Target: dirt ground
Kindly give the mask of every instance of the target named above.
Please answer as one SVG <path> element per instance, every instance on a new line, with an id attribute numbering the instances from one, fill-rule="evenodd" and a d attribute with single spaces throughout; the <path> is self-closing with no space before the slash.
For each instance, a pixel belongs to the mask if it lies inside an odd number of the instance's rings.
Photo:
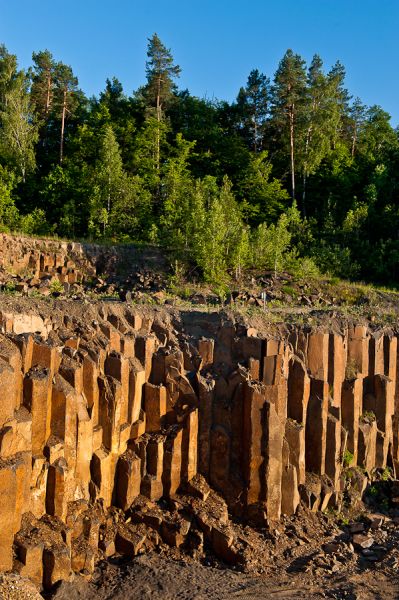
<path id="1" fill-rule="evenodd" d="M 313 573 L 289 573 L 277 570 L 273 575 L 255 577 L 249 574 L 237 573 L 231 569 L 208 567 L 194 562 L 176 561 L 153 554 L 140 557 L 129 563 L 108 562 L 100 565 L 96 577 L 91 584 L 82 580 L 71 583 L 63 583 L 54 596 L 54 600 L 147 600 L 222 600 L 239 599 L 246 600 L 275 599 L 302 599 L 313 600 L 324 598 L 354 600 L 395 600 L 399 598 L 399 576 L 394 576 L 384 569 L 369 569 L 347 574 L 341 572 L 327 575 L 317 576 Z"/>
<path id="2" fill-rule="evenodd" d="M 399 519 L 375 512 L 363 505 L 361 513 L 347 525 L 325 515 L 301 509 L 296 517 L 284 518 L 276 528 L 257 530 L 237 524 L 237 534 L 246 539 L 250 549 L 243 563 L 230 566 L 218 560 L 206 546 L 200 555 L 192 556 L 183 548 L 171 548 L 165 545 L 152 552 L 141 555 L 132 560 L 119 556 L 98 563 L 92 582 L 76 577 L 72 582 L 63 582 L 46 600 L 222 600 L 296 599 L 317 600 L 323 598 L 342 600 L 399 600 Z M 373 543 L 364 544 L 365 539 Z"/>

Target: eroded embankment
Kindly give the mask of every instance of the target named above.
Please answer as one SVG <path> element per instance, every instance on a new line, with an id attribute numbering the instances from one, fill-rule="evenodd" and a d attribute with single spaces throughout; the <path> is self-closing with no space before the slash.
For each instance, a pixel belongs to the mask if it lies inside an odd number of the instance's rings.
<path id="1" fill-rule="evenodd" d="M 371 332 L 363 325 L 343 327 L 341 333 L 292 328 L 279 336 L 270 337 L 218 313 L 181 313 L 163 310 L 135 310 L 125 304 L 71 305 L 61 304 L 25 315 L 23 302 L 19 308 L 8 307 L 1 315 L 0 370 L 0 570 L 15 570 L 47 589 L 73 572 L 91 574 L 97 560 L 117 552 L 131 557 L 162 544 L 187 548 L 194 556 L 206 543 L 224 562 L 246 562 L 260 547 L 243 534 L 238 535 L 228 514 L 262 527 L 296 512 L 300 502 L 312 510 L 340 509 L 345 487 L 350 479 L 352 494 L 360 496 L 374 467 L 392 466 L 396 474 L 399 457 L 398 439 L 397 336 L 389 332 Z"/>

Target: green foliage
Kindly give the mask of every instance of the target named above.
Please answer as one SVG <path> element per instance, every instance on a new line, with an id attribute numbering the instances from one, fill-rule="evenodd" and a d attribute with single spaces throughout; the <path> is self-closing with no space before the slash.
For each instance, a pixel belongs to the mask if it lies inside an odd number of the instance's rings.
<path id="1" fill-rule="evenodd" d="M 179 66 L 174 64 L 172 55 L 170 50 L 168 50 L 155 32 L 148 41 L 146 69 L 147 83 L 145 90 L 145 94 L 151 104 L 157 108 L 157 110 L 162 110 L 165 103 L 171 97 L 174 87 L 173 80 L 180 75 L 181 70 Z"/>
<path id="2" fill-rule="evenodd" d="M 308 281 L 317 280 L 320 276 L 320 271 L 315 262 L 313 258 L 309 257 L 298 257 L 294 254 L 291 255 L 287 262 L 287 270 L 293 275 L 295 279 L 299 280 Z"/>
<path id="3" fill-rule="evenodd" d="M 237 99 L 237 111 L 240 118 L 241 131 L 249 146 L 255 152 L 261 151 L 263 144 L 263 137 L 265 132 L 269 106 L 270 96 L 270 79 L 256 69 L 253 69 L 248 78 L 246 87 L 240 89 Z"/>
<path id="4" fill-rule="evenodd" d="M 389 467 L 385 467 L 380 476 L 381 480 L 384 481 L 388 481 L 392 479 L 393 477 L 393 473 L 391 468 Z"/>
<path id="5" fill-rule="evenodd" d="M 376 485 L 371 485 L 367 491 L 368 495 L 375 498 L 376 497 L 379 495 L 379 491 L 377 486 Z"/>
<path id="6" fill-rule="evenodd" d="M 242 198 L 241 208 L 243 215 L 251 225 L 256 225 L 263 222 L 274 222 L 288 206 L 289 194 L 282 186 L 281 182 L 275 178 L 271 179 L 272 166 L 268 158 L 268 153 L 266 151 L 251 156 L 249 165 L 243 172 L 241 180 L 239 184 L 239 191 Z"/>
<path id="7" fill-rule="evenodd" d="M 285 294 L 295 297 L 297 296 L 297 290 L 292 286 L 288 285 L 284 285 L 283 287 L 282 285 L 281 291 Z"/>
<path id="8" fill-rule="evenodd" d="M 30 104 L 30 100 L 28 92 L 28 81 L 26 76 L 22 71 L 16 74 L 4 95 L 4 104 L 2 109 L 0 106 L 0 152 L 9 167 L 15 169 L 15 171 L 21 178 L 25 182 L 27 175 L 34 170 L 36 164 L 34 147 L 38 139 L 38 129 L 33 119 Z"/>
<path id="9" fill-rule="evenodd" d="M 62 284 L 59 279 L 53 279 L 50 284 L 50 290 L 52 294 L 59 294 L 63 292 L 64 292 L 64 288 Z"/>
<path id="10" fill-rule="evenodd" d="M 170 51 L 155 33 L 148 41 L 145 84 L 128 97 L 116 77 L 109 78 L 98 98 L 86 99 L 70 66 L 55 61 L 49 49 L 32 53 L 32 68 L 25 72 L 18 68 L 17 58 L 0 44 L 0 230 L 21 230 L 30 235 L 49 235 L 160 244 L 172 261 L 178 260 L 185 270 L 223 290 L 233 276 L 239 281 L 245 268 L 277 272 L 288 271 L 298 280 L 315 280 L 323 273 L 352 280 L 379 281 L 389 285 L 399 277 L 399 139 L 387 113 L 379 106 L 365 107 L 359 99 L 352 100 L 345 86 L 345 68 L 338 62 L 327 72 L 320 57 L 316 54 L 308 66 L 299 55 L 288 49 L 272 77 L 253 69 L 234 102 L 198 98 L 175 86 L 180 72 Z M 347 305 L 363 302 L 362 291 L 348 286 L 341 291 Z"/>
<path id="11" fill-rule="evenodd" d="M 293 231 L 299 226 L 302 221 L 298 210 L 294 202 L 293 206 L 280 216 L 276 224 L 270 224 L 269 226 L 265 223 L 260 224 L 252 236 L 251 255 L 251 264 L 255 267 L 273 270 L 275 274 L 288 268 L 293 271 L 299 273 L 301 269 L 301 259 L 298 259 L 295 249 L 291 248 L 291 244 L 293 236 Z M 317 274 L 317 269 L 313 266 L 313 272 Z M 308 263 L 309 268 L 312 263 Z M 302 265 L 306 268 L 306 264 Z"/>
<path id="12" fill-rule="evenodd" d="M 16 291 L 16 286 L 14 282 L 12 281 L 7 281 L 4 288 L 4 292 L 10 294 L 14 294 Z"/>
<path id="13" fill-rule="evenodd" d="M 324 240 L 319 245 L 313 249 L 313 257 L 316 264 L 320 271 L 332 276 L 338 276 L 347 279 L 354 279 L 360 274 L 360 265 L 354 260 L 348 247 L 342 247 L 337 244 L 331 245 L 327 245 Z"/>
<path id="14" fill-rule="evenodd" d="M 12 197 L 12 193 L 16 180 L 15 176 L 6 169 L 0 165 L 0 226 L 3 231 L 12 230 L 18 228 L 19 216 L 19 212 Z"/>
<path id="15" fill-rule="evenodd" d="M 28 235 L 32 235 L 45 236 L 54 234 L 54 228 L 50 226 L 47 221 L 45 211 L 42 209 L 36 208 L 31 212 L 26 215 L 22 216 L 19 223 L 19 229 L 24 233 Z"/>
<path id="16" fill-rule="evenodd" d="M 236 277 L 240 276 L 242 268 L 247 264 L 249 249 L 249 239 L 247 227 L 243 224 L 239 208 L 232 192 L 231 183 L 226 177 L 220 189 L 213 178 L 209 178 L 197 183 L 194 195 L 196 209 L 192 216 L 196 219 L 193 225 L 193 258 L 202 270 L 205 280 L 212 283 L 225 283 L 227 279 L 227 270 L 234 270 Z"/>
<path id="17" fill-rule="evenodd" d="M 343 464 L 344 468 L 346 468 L 350 467 L 354 459 L 354 455 L 349 450 L 345 450 L 343 457 Z"/>
<path id="18" fill-rule="evenodd" d="M 289 246 L 291 238 L 290 234 L 285 226 L 284 221 L 280 219 L 276 225 L 272 224 L 268 226 L 264 223 L 260 224 L 254 234 L 252 241 L 252 258 L 251 262 L 259 268 L 274 270 L 275 274 L 279 271 L 283 270 L 285 265 L 285 256 Z"/>

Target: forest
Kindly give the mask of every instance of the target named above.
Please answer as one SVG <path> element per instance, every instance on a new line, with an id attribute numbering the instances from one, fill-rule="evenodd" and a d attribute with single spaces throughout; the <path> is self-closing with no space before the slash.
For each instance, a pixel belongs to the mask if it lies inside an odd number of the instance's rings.
<path id="1" fill-rule="evenodd" d="M 304 279 L 321 274 L 394 285 L 399 271 L 399 135 L 390 123 L 390 115 L 379 106 L 367 106 L 351 95 L 345 84 L 345 67 L 338 61 L 328 71 L 317 54 L 309 64 L 289 48 L 271 75 L 254 68 L 232 102 L 197 97 L 178 87 L 180 70 L 171 52 L 155 33 L 148 41 L 147 60 L 143 68 L 143 85 L 129 96 L 115 77 L 108 79 L 99 97 L 86 97 L 71 66 L 56 61 L 49 50 L 34 52 L 29 70 L 19 69 L 17 57 L 0 44 L 0 230 L 115 243 L 157 244 L 165 250 L 175 268 L 212 283 L 224 283 L 230 278 L 239 279 L 246 269 L 288 271 Z"/>

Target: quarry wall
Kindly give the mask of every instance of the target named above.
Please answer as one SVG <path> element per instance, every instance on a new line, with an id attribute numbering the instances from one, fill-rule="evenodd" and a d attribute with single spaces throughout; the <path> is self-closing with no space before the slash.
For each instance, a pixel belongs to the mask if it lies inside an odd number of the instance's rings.
<path id="1" fill-rule="evenodd" d="M 196 519 L 218 553 L 227 559 L 234 555 L 234 543 L 226 524 L 227 509 L 237 517 L 263 526 L 295 513 L 301 501 L 312 510 L 340 509 L 349 467 L 354 486 L 361 495 L 374 468 L 392 467 L 397 477 L 399 465 L 398 418 L 398 337 L 390 332 L 370 332 L 366 325 L 349 325 L 339 333 L 294 326 L 288 334 L 270 337 L 220 314 L 191 313 L 168 315 L 166 311 L 143 310 L 112 303 L 98 305 L 79 317 L 64 311 L 62 317 L 43 316 L 9 308 L 0 313 L 0 571 L 15 569 L 46 589 L 73 573 L 91 573 L 97 559 L 118 552 L 133 556 L 144 546 L 148 531 L 177 546 L 188 532 L 187 522 L 164 522 L 155 509 L 137 521 L 117 522 L 112 506 L 126 512 L 139 498 L 154 502 L 164 498 L 174 498 L 181 490 L 197 499 Z M 212 489 L 224 500 L 218 518 L 207 519 L 205 503 Z"/>
<path id="2" fill-rule="evenodd" d="M 0 273 L 7 275 L 13 275 L 33 285 L 41 279 L 48 277 L 57 279 L 62 283 L 74 284 L 89 280 L 96 275 L 105 275 L 112 278 L 127 271 L 131 272 L 144 266 L 156 272 L 166 268 L 167 264 L 163 255 L 156 247 L 137 248 L 133 244 L 121 245 L 101 245 L 93 243 L 64 241 L 56 239 L 39 239 L 22 236 L 17 236 L 0 233 Z"/>

